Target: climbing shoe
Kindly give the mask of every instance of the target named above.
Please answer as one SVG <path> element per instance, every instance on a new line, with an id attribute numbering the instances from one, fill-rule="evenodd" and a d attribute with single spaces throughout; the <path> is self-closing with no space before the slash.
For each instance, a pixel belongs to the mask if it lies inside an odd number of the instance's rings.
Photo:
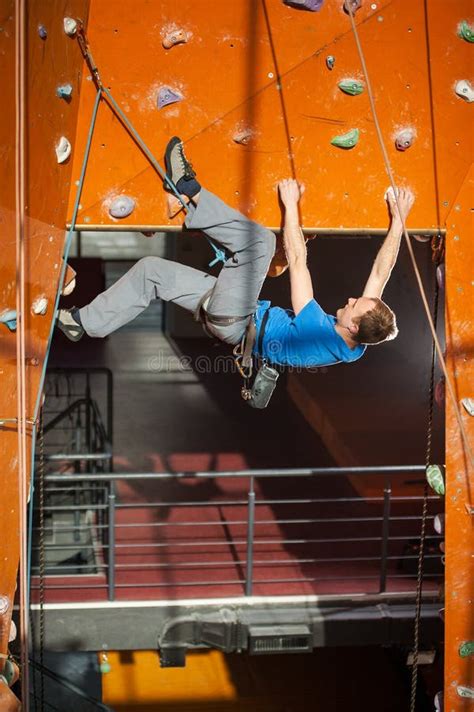
<path id="1" fill-rule="evenodd" d="M 177 137 L 173 137 L 167 144 L 165 155 L 166 175 L 176 187 L 177 192 L 190 198 L 194 197 L 202 188 L 195 178 L 196 174 L 192 167 L 191 163 L 186 158 L 182 141 Z M 170 186 L 164 181 L 164 187 L 167 192 L 172 192 Z"/>
<path id="2" fill-rule="evenodd" d="M 79 313 L 79 309 L 75 308 L 69 309 L 60 309 L 58 315 L 57 326 L 66 336 L 70 340 L 75 342 L 80 340 L 84 334 L 85 331 L 80 321 Z"/>

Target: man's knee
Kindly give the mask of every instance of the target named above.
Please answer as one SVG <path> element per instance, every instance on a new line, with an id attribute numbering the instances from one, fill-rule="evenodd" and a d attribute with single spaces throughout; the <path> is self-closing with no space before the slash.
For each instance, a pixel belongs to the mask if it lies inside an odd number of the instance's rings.
<path id="1" fill-rule="evenodd" d="M 159 257 L 153 256 L 148 256 L 140 259 L 135 265 L 138 270 L 144 272 L 148 275 L 156 272 L 160 270 L 160 267 L 164 259 Z"/>

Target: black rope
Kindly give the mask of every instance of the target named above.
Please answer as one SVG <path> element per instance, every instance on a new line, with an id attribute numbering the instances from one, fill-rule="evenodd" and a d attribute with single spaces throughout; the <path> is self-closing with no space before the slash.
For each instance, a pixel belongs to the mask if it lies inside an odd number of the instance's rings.
<path id="1" fill-rule="evenodd" d="M 422 515 L 417 573 L 416 604 L 415 612 L 413 652 L 411 686 L 410 712 L 416 712 L 416 698 L 418 675 L 418 666 L 421 620 L 421 615 L 423 580 L 423 572 L 425 549 L 426 529 L 428 510 L 428 500 L 429 486 L 425 477 L 422 508 Z M 436 360 L 436 346 L 433 338 L 432 345 L 430 379 L 427 432 L 425 464 L 427 469 L 431 462 L 434 401 L 434 383 Z M 433 321 L 435 332 L 437 327 L 439 296 L 439 287 L 436 272 L 438 258 L 435 262 L 435 285 L 433 313 Z"/>
<path id="2" fill-rule="evenodd" d="M 45 480 L 44 440 L 43 413 L 41 412 L 39 424 L 39 475 L 38 479 L 39 491 L 39 656 L 40 678 L 40 690 L 39 694 L 40 706 L 40 712 L 44 712 L 44 652 L 45 630 L 45 617 L 44 613 L 45 591 L 44 579 L 45 577 L 45 552 L 44 529 L 44 496 Z"/>

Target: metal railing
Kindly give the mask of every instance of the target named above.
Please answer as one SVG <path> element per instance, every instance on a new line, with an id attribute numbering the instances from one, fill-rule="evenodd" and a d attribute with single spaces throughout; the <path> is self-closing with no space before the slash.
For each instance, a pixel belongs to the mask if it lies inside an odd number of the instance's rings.
<path id="1" fill-rule="evenodd" d="M 82 526 L 96 543 L 96 573 L 103 577 L 100 581 L 65 583 L 56 578 L 46 580 L 46 590 L 97 589 L 98 596 L 106 587 L 109 600 L 114 601 L 118 592 L 135 589 L 139 599 L 144 590 L 170 592 L 200 589 L 203 593 L 240 587 L 247 596 L 254 595 L 256 587 L 307 585 L 324 585 L 327 592 L 337 594 L 342 584 L 346 592 L 361 592 L 361 582 L 383 594 L 398 579 L 404 579 L 410 592 L 414 590 L 422 495 L 417 493 L 406 494 L 424 478 L 425 466 L 339 467 L 297 469 L 181 473 L 49 473 L 46 477 L 47 487 L 57 491 L 74 486 L 86 491 L 88 487 L 109 486 L 105 500 L 74 505 L 75 511 L 89 512 L 90 520 Z M 439 544 L 442 537 L 432 528 L 425 557 L 429 578 L 434 582 L 442 578 L 443 572 Z M 138 486 L 142 492 L 148 485 L 160 483 L 160 497 L 143 496 L 132 501 L 121 501 L 121 491 Z M 200 483 L 214 486 L 214 496 L 200 499 L 193 486 Z M 442 508 L 442 500 L 434 495 L 429 497 L 430 521 Z M 73 508 L 69 503 L 45 506 L 45 513 L 68 512 Z M 237 496 L 223 496 L 219 489 L 227 481 L 239 488 Z M 70 550 L 70 545 L 47 543 L 48 551 Z M 274 573 L 285 568 L 291 572 L 285 577 Z M 228 575 L 218 578 L 209 572 L 223 571 Z M 76 563 L 69 567 L 76 574 L 82 567 Z M 68 562 L 60 564 L 62 575 L 68 570 Z M 402 490 L 402 494 L 393 494 L 392 485 Z M 168 494 L 177 487 L 180 491 L 177 497 Z M 286 496 L 290 481 L 293 496 Z"/>

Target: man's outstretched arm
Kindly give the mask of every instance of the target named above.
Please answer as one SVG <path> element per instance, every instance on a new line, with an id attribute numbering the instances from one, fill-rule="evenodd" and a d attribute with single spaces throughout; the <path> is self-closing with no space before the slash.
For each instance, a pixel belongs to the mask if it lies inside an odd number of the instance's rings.
<path id="1" fill-rule="evenodd" d="M 399 253 L 401 239 L 403 232 L 403 224 L 393 192 L 389 190 L 387 197 L 391 215 L 391 224 L 387 235 L 377 255 L 368 280 L 364 289 L 363 296 L 371 298 L 381 298 L 384 289 L 389 279 Z M 398 198 L 403 219 L 405 221 L 414 202 L 414 197 L 411 191 L 407 189 L 400 188 Z"/>
<path id="2" fill-rule="evenodd" d="M 286 179 L 279 182 L 278 186 L 280 197 L 285 209 L 283 231 L 283 241 L 289 268 L 292 307 L 296 315 L 314 298 L 311 276 L 306 264 L 307 256 L 306 243 L 299 222 L 298 205 L 305 188 L 293 179 Z"/>

